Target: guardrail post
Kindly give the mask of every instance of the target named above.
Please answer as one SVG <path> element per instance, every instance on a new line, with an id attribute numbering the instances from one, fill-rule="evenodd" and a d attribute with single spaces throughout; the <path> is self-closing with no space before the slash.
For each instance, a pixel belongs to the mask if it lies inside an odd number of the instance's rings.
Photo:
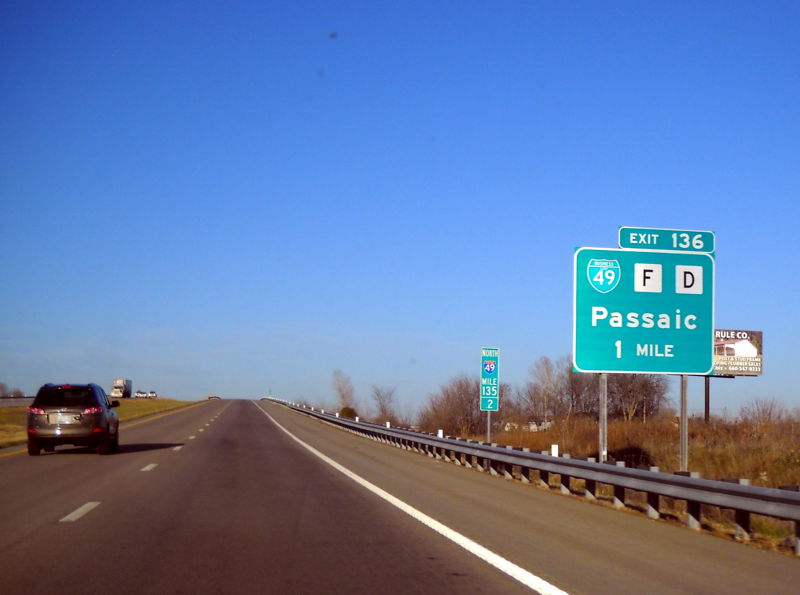
<path id="1" fill-rule="evenodd" d="M 748 511 L 740 510 L 735 510 L 735 539 L 742 541 L 749 541 L 751 529 L 750 528 L 751 515 Z"/>
<path id="2" fill-rule="evenodd" d="M 800 556 L 800 521 L 794 521 L 794 538 L 793 551 L 796 556 Z M 780 485 L 778 489 L 799 492 L 800 492 L 800 485 L 794 484 L 789 485 Z"/>
<path id="3" fill-rule="evenodd" d="M 562 473 L 559 476 L 559 489 L 561 493 L 567 495 L 571 494 L 571 476 Z M 569 454 L 565 454 L 561 457 L 567 460 L 571 458 Z"/>
<path id="4" fill-rule="evenodd" d="M 800 521 L 795 521 L 794 524 L 795 531 L 794 542 L 794 553 L 796 556 L 800 556 Z"/>
<path id="5" fill-rule="evenodd" d="M 596 500 L 597 484 L 596 480 L 586 479 L 584 481 L 584 497 L 588 500 Z M 597 462 L 594 457 L 587 457 L 587 462 L 593 463 Z"/>
<path id="6" fill-rule="evenodd" d="M 701 528 L 701 507 L 699 502 L 686 500 L 687 512 L 687 518 L 686 523 L 688 528 L 699 531 Z M 700 478 L 700 472 L 678 471 L 674 475 L 695 478 Z"/>
<path id="7" fill-rule="evenodd" d="M 439 450 L 441 450 L 441 454 L 443 459 L 447 462 L 451 462 L 452 461 L 451 457 L 451 453 L 449 449 L 445 446 L 444 446 Z"/>
<path id="8" fill-rule="evenodd" d="M 660 519 L 660 494 L 653 492 L 645 492 L 646 498 L 646 515 L 652 519 Z M 639 465 L 636 469 L 646 470 L 655 473 L 659 472 L 660 470 L 658 466 Z"/>
<path id="9" fill-rule="evenodd" d="M 531 480 L 530 476 L 531 468 L 522 466 L 520 468 L 520 481 L 525 484 L 530 484 Z M 522 452 L 530 453 L 530 449 L 526 447 L 522 448 Z"/>
<path id="10" fill-rule="evenodd" d="M 749 541 L 751 532 L 750 525 L 750 513 L 746 511 L 738 509 L 734 511 L 735 521 L 735 539 L 741 541 Z M 750 480 L 745 478 L 723 478 L 722 481 L 742 485 L 751 485 Z"/>
<path id="11" fill-rule="evenodd" d="M 597 500 L 597 483 L 595 480 L 587 479 L 585 480 L 584 497 L 588 500 Z"/>
<path id="12" fill-rule="evenodd" d="M 539 479 L 537 484 L 543 487 L 550 488 L 550 472 L 539 468 L 538 473 Z M 540 452 L 543 455 L 549 455 L 551 452 L 544 450 Z"/>
<path id="13" fill-rule="evenodd" d="M 687 521 L 686 523 L 688 528 L 699 531 L 701 528 L 701 506 L 699 502 L 688 500 L 686 501 L 687 509 Z"/>
<path id="14" fill-rule="evenodd" d="M 625 507 L 625 489 L 623 486 L 615 485 L 613 487 L 613 506 L 619 509 Z M 615 465 L 618 467 L 625 467 L 625 461 L 616 461 Z"/>
<path id="15" fill-rule="evenodd" d="M 464 466 L 470 469 L 474 467 L 474 456 L 469 454 L 465 453 L 463 457 Z M 471 442 L 467 439 L 464 440 L 468 443 Z"/>
<path id="16" fill-rule="evenodd" d="M 501 464 L 496 461 L 490 457 L 485 457 L 485 462 L 487 471 L 493 476 L 501 475 L 498 471 L 498 466 Z M 495 443 L 483 443 L 486 445 L 495 447 L 498 445 Z"/>
<path id="17" fill-rule="evenodd" d="M 506 463 L 502 463 L 502 468 L 503 474 L 506 479 L 515 479 L 513 475 L 513 466 L 509 468 L 509 467 Z M 515 449 L 511 446 L 506 445 L 506 450 L 513 450 Z"/>
<path id="18" fill-rule="evenodd" d="M 660 519 L 660 495 L 651 491 L 646 493 L 647 502 L 646 513 L 649 518 L 654 519 Z"/>

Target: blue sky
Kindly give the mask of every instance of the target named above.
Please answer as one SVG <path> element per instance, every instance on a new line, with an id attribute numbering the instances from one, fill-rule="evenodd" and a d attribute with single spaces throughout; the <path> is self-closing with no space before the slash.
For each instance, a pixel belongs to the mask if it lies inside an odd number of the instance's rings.
<path id="1" fill-rule="evenodd" d="M 353 380 L 357 398 L 366 403 L 371 384 L 395 386 L 400 407 L 415 409 L 453 375 L 479 373 L 480 346 L 500 347 L 502 380 L 522 385 L 537 358 L 566 356 L 572 345 L 572 253 L 577 246 L 616 247 L 618 226 L 713 230 L 717 234 L 716 327 L 764 331 L 764 376 L 712 381 L 712 409 L 733 412 L 755 398 L 777 398 L 789 407 L 800 406 L 794 370 L 798 336 L 797 192 L 800 187 L 800 5 L 794 2 L 163 2 L 6 2 L 0 5 L 0 380 L 30 393 L 47 381 L 96 381 L 107 387 L 115 376 L 133 378 L 134 387 L 176 397 L 277 395 L 333 403 L 332 371 L 339 368 Z M 702 379 L 690 380 L 690 411 L 702 411 Z"/>

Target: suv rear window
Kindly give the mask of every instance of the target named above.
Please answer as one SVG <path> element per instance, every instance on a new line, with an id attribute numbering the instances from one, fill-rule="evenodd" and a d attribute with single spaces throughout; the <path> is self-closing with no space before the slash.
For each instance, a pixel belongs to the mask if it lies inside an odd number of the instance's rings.
<path id="1" fill-rule="evenodd" d="M 34 401 L 33 406 L 42 408 L 49 407 L 68 408 L 94 406 L 95 402 L 94 396 L 90 387 L 84 386 L 70 386 L 68 387 L 49 387 L 40 389 Z"/>

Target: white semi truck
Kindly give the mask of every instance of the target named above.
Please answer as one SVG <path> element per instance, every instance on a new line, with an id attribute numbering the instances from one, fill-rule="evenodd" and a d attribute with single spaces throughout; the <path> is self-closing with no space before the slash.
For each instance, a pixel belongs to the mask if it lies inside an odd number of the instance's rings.
<path id="1" fill-rule="evenodd" d="M 131 398 L 132 394 L 132 380 L 119 378 L 121 379 L 114 379 L 111 394 L 111 398 Z"/>

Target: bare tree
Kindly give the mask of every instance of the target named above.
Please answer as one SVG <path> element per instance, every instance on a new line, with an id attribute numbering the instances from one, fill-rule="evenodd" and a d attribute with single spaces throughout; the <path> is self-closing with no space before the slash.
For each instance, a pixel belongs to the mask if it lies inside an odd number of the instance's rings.
<path id="1" fill-rule="evenodd" d="M 433 432 L 440 428 L 450 435 L 468 436 L 479 433 L 482 427 L 481 416 L 479 408 L 480 379 L 462 375 L 452 379 L 436 393 L 429 396 L 427 402 L 421 409 L 419 419 L 421 428 Z"/>
<path id="2" fill-rule="evenodd" d="M 573 368 L 571 356 L 566 356 L 560 361 L 560 367 L 565 374 L 564 397 L 568 405 L 568 414 L 575 414 L 594 417 L 598 415 L 599 409 L 599 390 L 597 374 L 575 372 Z"/>
<path id="3" fill-rule="evenodd" d="M 608 395 L 609 415 L 613 417 L 622 417 L 626 422 L 638 417 L 643 419 L 647 416 L 656 415 L 667 402 L 667 396 L 668 384 L 665 376 L 656 374 L 608 374 Z"/>
<path id="4" fill-rule="evenodd" d="M 333 373 L 333 386 L 338 398 L 340 410 L 347 408 L 355 410 L 354 391 L 352 383 L 349 377 L 337 368 Z"/>
<path id="5" fill-rule="evenodd" d="M 377 409 L 377 423 L 388 421 L 393 425 L 397 425 L 398 417 L 395 411 L 395 387 L 389 387 L 372 385 L 371 390 L 371 396 Z"/>
<path id="6" fill-rule="evenodd" d="M 783 421 L 788 415 L 787 409 L 777 400 L 773 398 L 757 398 L 741 408 L 740 415 L 742 421 L 753 425 L 757 432 L 761 432 L 765 426 Z"/>
<path id="7" fill-rule="evenodd" d="M 518 394 L 518 400 L 522 410 L 527 412 L 528 416 L 538 421 L 545 421 L 555 416 L 568 415 L 570 408 L 567 390 L 567 371 L 563 362 L 564 358 L 555 363 L 546 356 L 541 356 L 530 369 L 530 379 Z"/>
<path id="8" fill-rule="evenodd" d="M 532 366 L 532 373 L 535 384 L 538 388 L 538 393 L 541 400 L 542 410 L 541 416 L 545 421 L 556 412 L 554 407 L 558 400 L 559 379 L 557 371 L 552 361 L 547 356 L 543 356 Z"/>

